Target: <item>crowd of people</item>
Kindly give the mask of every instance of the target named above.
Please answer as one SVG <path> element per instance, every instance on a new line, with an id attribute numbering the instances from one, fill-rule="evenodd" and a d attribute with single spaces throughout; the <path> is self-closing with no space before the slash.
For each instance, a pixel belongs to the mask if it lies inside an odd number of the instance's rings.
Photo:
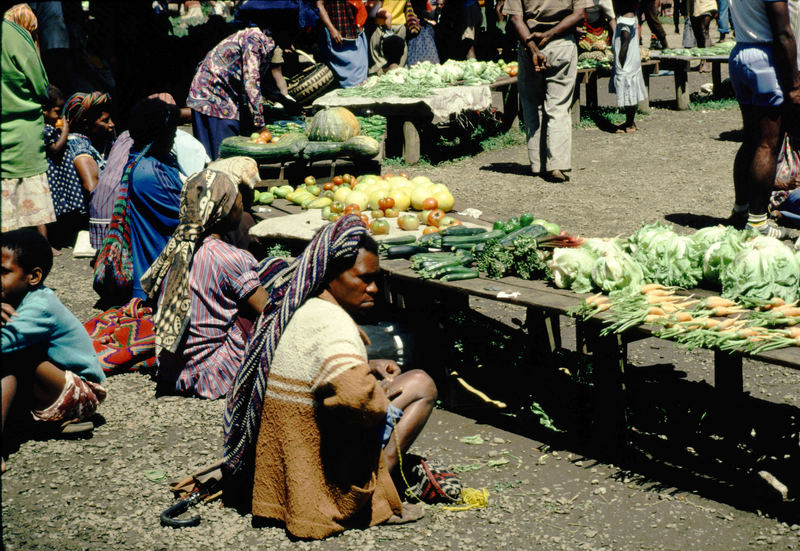
<path id="1" fill-rule="evenodd" d="M 93 285 L 105 307 L 146 304 L 153 342 L 158 392 L 226 401 L 224 470 L 242 489 L 243 499 L 255 515 L 280 521 L 297 537 L 322 538 L 351 526 L 415 520 L 421 512 L 400 502 L 399 459 L 421 431 L 436 401 L 436 386 L 423 370 L 401 371 L 395 362 L 367 358 L 368 337 L 355 323 L 375 305 L 379 268 L 378 248 L 358 216 L 345 216 L 324 228 L 295 260 L 253 257 L 245 238 L 258 167 L 251 158 L 216 159 L 222 139 L 265 126 L 263 96 L 291 101 L 280 67 L 303 25 L 319 14 L 320 49 L 341 86 L 358 85 L 369 76 L 421 61 L 476 57 L 483 13 L 476 0 L 447 0 L 435 6 L 423 0 L 320 0 L 305 13 L 264 12 L 251 0 L 249 23 L 215 45 L 197 67 L 183 109 L 169 93 L 151 90 L 126 113 L 127 129 L 116 137 L 113 100 L 107 92 L 90 89 L 65 94 L 49 80 L 49 65 L 62 57 L 41 47 L 56 40 L 39 28 L 37 16 L 51 17 L 53 5 L 17 5 L 6 13 L 2 25 L 2 428 L 13 406 L 29 410 L 35 419 L 65 433 L 92 429 L 91 417 L 109 394 L 102 385 L 109 367 L 98 360 L 97 347 L 85 328 L 44 283 L 59 247 L 73 243 L 77 231 L 88 231 L 95 250 Z M 491 8 L 498 20 L 508 16 L 509 33 L 518 40 L 519 86 L 531 171 L 556 182 L 568 181 L 571 167 L 571 104 L 577 69 L 578 28 L 613 47 L 614 63 L 609 86 L 627 117 L 617 132 L 636 132 L 635 107 L 646 98 L 639 51 L 641 18 L 653 10 L 630 0 L 501 0 Z M 780 238 L 781 230 L 766 218 L 783 138 L 800 108 L 800 79 L 789 11 L 798 1 L 733 0 L 730 8 L 738 43 L 731 56 L 731 77 L 744 117 L 745 139 L 734 164 L 736 198 L 731 222 Z M 177 128 L 191 123 L 192 135 Z M 699 33 L 708 26 L 699 17 Z"/>

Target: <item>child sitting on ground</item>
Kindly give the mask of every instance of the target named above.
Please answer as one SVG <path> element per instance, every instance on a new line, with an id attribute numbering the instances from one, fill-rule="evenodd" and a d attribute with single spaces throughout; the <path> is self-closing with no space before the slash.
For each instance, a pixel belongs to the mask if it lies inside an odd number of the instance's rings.
<path id="1" fill-rule="evenodd" d="M 99 404 L 105 399 L 107 392 L 100 384 L 105 378 L 87 332 L 79 321 L 43 283 L 52 266 L 53 256 L 48 240 L 37 232 L 28 228 L 2 233 L 2 303 L 0 315 L 2 319 L 2 431 L 12 402 L 17 398 L 30 404 L 34 419 L 55 424 L 65 433 L 83 432 L 93 429 L 92 422 L 84 422 L 94 414 Z M 1 468 L 5 472 L 5 461 Z"/>
<path id="2" fill-rule="evenodd" d="M 634 120 L 638 102 L 648 99 L 641 68 L 641 55 L 639 47 L 639 38 L 638 17 L 635 0 L 618 0 L 614 5 L 614 9 L 617 14 L 617 22 L 612 45 L 614 56 L 614 63 L 612 75 L 609 82 L 609 92 L 616 94 L 618 106 L 624 111 L 626 118 L 625 123 L 617 128 L 617 133 L 631 133 L 637 130 Z"/>
<path id="3" fill-rule="evenodd" d="M 44 123 L 44 139 L 47 155 L 50 160 L 56 163 L 60 163 L 64 149 L 66 145 L 69 132 L 69 126 L 66 118 L 63 114 L 63 108 L 65 101 L 63 94 L 57 87 L 50 85 L 48 88 L 48 99 L 43 107 Z"/>

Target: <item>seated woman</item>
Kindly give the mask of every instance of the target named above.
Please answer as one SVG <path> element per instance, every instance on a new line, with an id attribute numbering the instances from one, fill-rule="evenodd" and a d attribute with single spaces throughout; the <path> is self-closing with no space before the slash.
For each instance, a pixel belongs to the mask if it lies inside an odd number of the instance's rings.
<path id="1" fill-rule="evenodd" d="M 183 185 L 176 160 L 170 153 L 174 142 L 180 109 L 157 99 L 145 99 L 137 103 L 132 110 L 130 132 L 134 142 L 121 180 L 119 193 L 107 234 L 95 263 L 94 287 L 103 300 L 116 305 L 123 304 L 131 298 L 146 298 L 139 279 L 163 249 L 178 222 L 181 192 Z"/>
<path id="2" fill-rule="evenodd" d="M 99 250 L 102 246 L 112 215 L 115 202 L 119 195 L 120 182 L 133 144 L 133 139 L 127 130 L 118 137 L 110 151 L 105 167 L 100 176 L 97 187 L 90 201 L 89 210 L 90 217 L 89 222 L 91 243 L 92 247 Z M 171 152 L 176 159 L 178 167 L 182 174 L 187 177 L 203 169 L 210 160 L 203 145 L 191 135 L 177 128 L 174 145 Z M 150 95 L 150 99 L 160 99 L 171 105 L 176 105 L 173 97 L 167 93 Z"/>
<path id="3" fill-rule="evenodd" d="M 398 465 L 398 453 L 405 452 L 425 425 L 437 397 L 433 379 L 419 369 L 396 375 L 396 366 L 381 362 L 368 362 L 363 337 L 353 318 L 374 307 L 380 270 L 377 246 L 358 217 L 350 214 L 324 227 L 295 261 L 272 279 L 267 306 L 251 337 L 248 352 L 229 394 L 225 417 L 225 446 L 223 467 L 228 485 L 224 491 L 229 505 L 252 505 L 253 516 L 281 521 L 292 535 L 302 538 L 323 538 L 350 528 L 415 520 L 422 514 L 417 507 L 402 504 L 389 472 Z"/>
<path id="4" fill-rule="evenodd" d="M 155 315 L 157 353 L 161 352 L 159 359 L 159 392 L 181 393 L 212 399 L 220 398 L 226 394 L 243 360 L 252 319 L 264 309 L 268 295 L 258 279 L 259 264 L 251 254 L 223 241 L 222 235 L 238 227 L 243 213 L 242 195 L 234 181 L 225 174 L 206 169 L 190 178 L 183 189 L 181 221 L 165 249 L 142 278 L 142 285 L 150 297 L 158 300 L 158 309 Z"/>
<path id="5" fill-rule="evenodd" d="M 51 145 L 58 140 L 62 131 L 68 132 L 66 146 L 62 151 L 48 151 L 48 177 L 57 219 L 57 227 L 51 230 L 51 238 L 65 245 L 72 245 L 75 231 L 83 228 L 86 224 L 87 205 L 105 165 L 105 158 L 103 154 L 114 135 L 114 124 L 110 116 L 111 98 L 107 93 L 74 93 L 67 101 L 65 107 L 67 125 L 61 132 L 53 127 L 47 129 L 45 139 L 46 145 Z"/>

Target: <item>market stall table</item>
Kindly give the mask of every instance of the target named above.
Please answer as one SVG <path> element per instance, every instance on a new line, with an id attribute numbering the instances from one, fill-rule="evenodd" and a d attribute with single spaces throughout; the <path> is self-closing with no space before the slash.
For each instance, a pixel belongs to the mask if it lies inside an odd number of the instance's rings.
<path id="1" fill-rule="evenodd" d="M 728 63 L 729 56 L 725 55 L 697 56 L 686 56 L 664 55 L 656 51 L 650 53 L 652 59 L 659 61 L 663 69 L 673 70 L 674 74 L 676 101 L 678 110 L 685 110 L 689 109 L 690 98 L 687 86 L 690 67 L 692 61 L 697 60 L 709 62 L 712 68 L 712 78 L 714 93 L 718 93 L 722 79 L 721 76 L 721 64 Z"/>
<path id="2" fill-rule="evenodd" d="M 416 164 L 419 160 L 421 153 L 420 131 L 425 125 L 449 123 L 453 117 L 465 111 L 483 111 L 494 107 L 508 115 L 505 122 L 509 128 L 517 113 L 516 77 L 500 78 L 492 84 L 469 86 L 451 86 L 434 90 L 433 94 L 420 98 L 389 96 L 378 98 L 355 96 L 341 97 L 336 90 L 324 95 L 313 102 L 314 108 L 321 108 L 338 106 L 347 108 L 357 113 L 381 114 L 387 118 L 386 156 L 395 156 L 401 152 L 407 165 Z"/>

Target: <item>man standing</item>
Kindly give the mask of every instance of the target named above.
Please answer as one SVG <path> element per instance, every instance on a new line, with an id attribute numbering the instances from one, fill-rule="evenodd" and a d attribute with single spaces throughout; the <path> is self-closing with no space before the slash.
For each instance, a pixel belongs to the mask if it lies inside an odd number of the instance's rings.
<path id="1" fill-rule="evenodd" d="M 30 33 L 15 23 L 3 19 L 2 26 L 2 52 L 0 56 L 2 71 L 0 134 L 2 164 L 2 232 L 25 227 L 37 227 L 42 234 L 46 235 L 45 224 L 55 221 L 55 213 L 47 178 L 48 163 L 45 156 L 43 106 L 47 98 L 48 79 Z"/>
<path id="2" fill-rule="evenodd" d="M 736 33 L 737 44 L 730 54 L 729 70 L 736 97 L 739 102 L 743 120 L 744 140 L 734 160 L 735 203 L 731 219 L 732 225 L 743 224 L 764 234 L 781 239 L 786 233 L 767 219 L 767 206 L 775 179 L 777 155 L 787 128 L 796 128 L 800 121 L 800 75 L 798 71 L 798 54 L 789 19 L 790 8 L 786 0 L 731 0 L 730 6 Z M 788 0 L 794 4 L 799 0 Z"/>
<path id="3" fill-rule="evenodd" d="M 502 13 L 511 16 L 511 21 L 520 41 L 518 83 L 530 161 L 533 173 L 555 182 L 566 182 L 570 177 L 565 173 L 571 170 L 571 120 L 570 111 L 577 72 L 577 51 L 575 29 L 584 19 L 585 0 L 506 0 Z"/>

